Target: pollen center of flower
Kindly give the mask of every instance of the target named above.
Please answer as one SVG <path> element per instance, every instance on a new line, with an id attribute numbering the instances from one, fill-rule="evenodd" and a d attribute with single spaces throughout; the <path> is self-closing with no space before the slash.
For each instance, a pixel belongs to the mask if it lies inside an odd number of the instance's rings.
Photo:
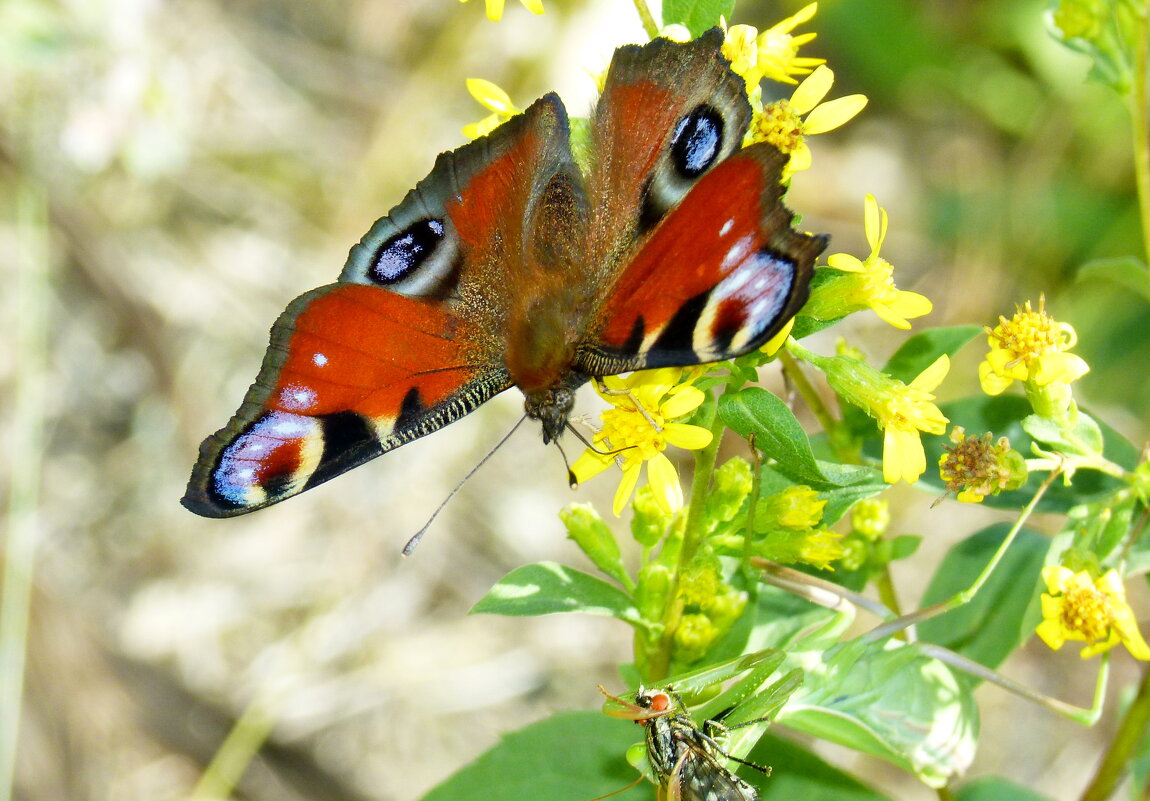
<path id="1" fill-rule="evenodd" d="M 617 407 L 603 411 L 604 431 L 610 431 L 610 444 L 613 449 L 637 449 L 636 456 L 646 459 L 666 449 L 667 445 L 662 429 L 665 422 L 663 416 L 657 411 L 647 410 L 646 416 L 637 408 Z M 622 453 L 625 459 L 633 458 L 629 453 Z"/>
<path id="2" fill-rule="evenodd" d="M 1013 354 L 1016 360 L 1021 360 L 1028 364 L 1045 354 L 1061 352 L 1075 344 L 1073 330 L 1058 323 L 1045 312 L 1041 305 L 1037 311 L 1033 310 L 1028 301 L 1024 308 L 1020 308 L 1010 320 L 1000 317 L 1000 323 L 990 332 L 992 337 L 1000 343 L 1001 348 Z"/>
<path id="3" fill-rule="evenodd" d="M 1079 632 L 1089 642 L 1106 639 L 1111 624 L 1112 614 L 1111 605 L 1106 595 L 1093 587 L 1072 587 L 1065 591 L 1062 613 L 1062 622 L 1067 630 Z"/>
<path id="4" fill-rule="evenodd" d="M 795 152 L 803 144 L 803 124 L 801 118 L 794 113 L 788 100 L 782 99 L 767 105 L 755 121 L 757 132 L 756 140 L 769 142 L 781 151 L 788 154 Z"/>

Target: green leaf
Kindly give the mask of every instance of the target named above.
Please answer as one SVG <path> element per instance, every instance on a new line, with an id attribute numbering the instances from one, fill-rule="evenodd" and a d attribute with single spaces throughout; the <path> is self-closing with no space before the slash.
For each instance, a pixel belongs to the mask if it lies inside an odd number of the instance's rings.
<path id="1" fill-rule="evenodd" d="M 959 788 L 955 796 L 956 801 L 1049 801 L 1048 797 L 1040 795 L 1029 789 L 997 777 L 981 777 Z"/>
<path id="2" fill-rule="evenodd" d="M 890 641 L 883 643 L 864 643 L 857 640 L 827 652 L 831 657 L 820 666 L 808 668 L 805 681 L 776 720 L 798 730 L 886 759 L 917 776 L 931 787 L 941 787 L 965 770 L 973 759 L 979 724 L 977 707 L 970 692 L 942 662 L 925 657 L 913 646 Z"/>
<path id="3" fill-rule="evenodd" d="M 988 667 L 997 668 L 1031 632 L 1022 625 L 1027 609 L 1038 590 L 1041 568 L 1051 542 L 1047 537 L 1023 528 L 988 580 L 972 600 L 963 606 L 919 624 L 919 639 L 946 647 Z M 927 588 L 922 606 L 943 601 L 968 588 L 987 564 L 1009 530 L 1009 524 L 1002 523 L 990 526 L 961 541 L 948 551 Z"/>
<path id="4" fill-rule="evenodd" d="M 554 562 L 541 562 L 517 568 L 502 579 L 469 612 L 473 614 L 482 613 L 509 616 L 533 616 L 567 612 L 577 612 L 615 617 L 634 625 L 645 625 L 628 595 L 616 587 L 596 577 Z"/>
<path id="5" fill-rule="evenodd" d="M 1144 263 L 1133 257 L 1120 257 L 1094 260 L 1082 265 L 1078 270 L 1077 281 L 1110 281 L 1137 294 L 1150 303 L 1150 272 Z"/>
<path id="6" fill-rule="evenodd" d="M 759 788 L 761 801 L 857 801 L 889 801 L 889 797 L 876 792 L 797 744 L 768 733 L 758 743 L 747 758 L 761 765 L 771 766 L 771 776 L 756 778 L 754 771 L 743 771 L 741 776 Z"/>
<path id="7" fill-rule="evenodd" d="M 685 25 L 694 37 L 698 37 L 706 31 L 719 24 L 720 17 L 730 21 L 736 0 L 664 0 L 662 8 L 663 25 L 676 23 Z"/>
<path id="8" fill-rule="evenodd" d="M 636 771 L 625 760 L 626 750 L 642 737 L 636 726 L 608 718 L 599 712 L 581 711 L 563 713 L 503 736 L 500 742 L 425 795 L 422 801 L 489 801 L 493 799 L 516 799 L 520 801 L 586 801 L 623 788 L 636 779 Z M 640 786 L 614 797 L 626 801 L 641 801 L 653 796 L 649 787 Z"/>
<path id="9" fill-rule="evenodd" d="M 880 470 L 863 466 L 855 475 L 858 482 L 843 486 L 839 486 L 820 490 L 820 496 L 828 501 L 824 509 L 822 523 L 826 526 L 832 525 L 842 518 L 852 506 L 860 500 L 878 495 L 888 489 L 890 485 L 883 481 Z"/>
<path id="10" fill-rule="evenodd" d="M 777 469 L 799 482 L 809 484 L 826 482 L 826 478 L 819 471 L 807 435 L 787 405 L 771 393 L 755 386 L 732 394 L 721 396 L 719 403 L 719 415 L 728 426 L 744 437 L 754 434 L 756 447 L 768 457 L 778 462 Z"/>
<path id="11" fill-rule="evenodd" d="M 983 329 L 975 324 L 927 329 L 907 339 L 886 364 L 883 371 L 891 376 L 908 384 L 942 355 L 952 356 L 961 348 L 980 334 Z"/>
<path id="12" fill-rule="evenodd" d="M 1048 448 L 1055 449 L 1063 453 L 1093 456 L 1101 454 L 1104 447 L 1104 439 L 1098 423 L 1084 413 L 1079 413 L 1075 426 L 1071 431 L 1063 431 L 1055 421 L 1035 414 L 1027 416 L 1022 422 L 1023 430 L 1035 440 Z"/>
<path id="13" fill-rule="evenodd" d="M 976 395 L 943 404 L 941 409 L 954 425 L 963 425 L 968 436 L 976 436 L 986 432 L 1008 437 L 1013 448 L 1026 456 L 1030 456 L 1032 439 L 1022 428 L 1022 420 L 1033 413 L 1026 398 L 1015 395 L 1001 395 L 994 397 Z M 1039 503 L 1038 511 L 1064 513 L 1075 505 L 1099 499 L 1123 485 L 1119 480 L 1092 470 L 1079 470 L 1070 486 L 1058 481 L 1050 488 Z M 1127 469 L 1133 469 L 1138 459 L 1138 449 L 1105 423 L 1099 423 L 1104 442 L 1103 453 L 1107 459 Z M 1020 509 L 1027 503 L 1048 475 L 1044 473 L 1032 473 L 1027 483 L 1021 489 L 986 497 L 984 505 L 995 508 Z M 950 443 L 944 436 L 922 438 L 928 465 L 937 465 L 944 446 Z M 920 480 L 920 486 L 930 491 L 945 492 L 945 487 L 935 467 L 927 471 Z"/>

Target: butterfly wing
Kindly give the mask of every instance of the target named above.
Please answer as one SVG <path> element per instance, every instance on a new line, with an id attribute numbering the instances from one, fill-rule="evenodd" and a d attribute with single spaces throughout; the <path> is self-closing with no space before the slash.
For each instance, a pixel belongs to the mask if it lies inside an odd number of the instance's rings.
<path id="1" fill-rule="evenodd" d="M 562 186 L 571 170 L 566 113 L 557 97 L 550 94 L 491 135 L 439 157 L 431 173 L 352 249 L 338 283 L 311 291 L 293 301 L 275 324 L 260 374 L 229 424 L 205 440 L 182 502 L 189 510 L 207 517 L 229 517 L 267 506 L 310 488 L 383 453 L 450 423 L 512 384 L 502 358 L 507 345 L 501 300 L 481 287 L 494 282 L 503 293 L 520 284 L 533 211 L 526 198 L 535 196 L 538 180 Z"/>
<path id="2" fill-rule="evenodd" d="M 619 48 L 591 125 L 594 159 L 588 187 L 593 211 L 590 239 L 594 263 L 600 264 L 600 297 L 574 361 L 577 368 L 592 375 L 608 375 L 640 368 L 688 365 L 722 360 L 748 352 L 776 334 L 804 303 L 815 259 L 826 246 L 826 238 L 803 235 L 791 229 L 792 215 L 782 204 L 781 172 L 787 157 L 765 142 L 740 150 L 751 116 L 744 83 L 721 54 L 722 32 L 716 29 L 685 45 L 658 39 L 642 47 Z"/>
<path id="3" fill-rule="evenodd" d="M 575 363 L 595 375 L 608 375 L 642 368 L 691 365 L 732 358 L 760 346 L 783 327 L 805 302 L 815 259 L 828 243 L 826 237 L 801 234 L 791 228 L 792 215 L 781 203 L 780 173 L 786 157 L 768 144 L 747 147 L 709 170 L 636 249 L 598 311 Z"/>

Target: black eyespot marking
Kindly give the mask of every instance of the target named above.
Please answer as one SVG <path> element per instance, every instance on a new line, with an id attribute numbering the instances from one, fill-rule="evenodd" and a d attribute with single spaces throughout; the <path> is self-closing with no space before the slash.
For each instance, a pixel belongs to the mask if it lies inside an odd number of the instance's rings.
<path id="1" fill-rule="evenodd" d="M 399 282 L 421 266 L 436 250 L 444 236 L 445 230 L 442 220 L 432 218 L 417 221 L 384 242 L 377 251 L 369 269 L 369 277 L 376 282 L 386 285 Z"/>
<path id="2" fill-rule="evenodd" d="M 691 179 L 697 178 L 715 162 L 719 154 L 722 144 L 724 126 L 722 117 L 716 109 L 706 104 L 700 104 L 679 122 L 672 136 L 671 145 L 671 156 L 674 167 L 683 177 Z"/>

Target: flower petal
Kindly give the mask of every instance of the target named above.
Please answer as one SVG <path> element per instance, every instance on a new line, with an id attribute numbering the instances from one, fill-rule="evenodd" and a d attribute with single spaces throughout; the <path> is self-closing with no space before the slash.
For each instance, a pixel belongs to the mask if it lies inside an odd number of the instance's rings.
<path id="1" fill-rule="evenodd" d="M 612 508 L 614 515 L 618 517 L 630 499 L 638 480 L 641 469 L 642 461 L 636 461 L 625 469 L 615 495 Z"/>
<path id="2" fill-rule="evenodd" d="M 783 172 L 787 175 L 806 170 L 810 168 L 812 161 L 811 152 L 808 145 L 804 142 L 799 143 L 791 153 L 790 158 Z"/>
<path id="3" fill-rule="evenodd" d="M 840 98 L 820 104 L 812 110 L 804 119 L 803 128 L 804 135 L 812 135 L 824 133 L 839 127 L 861 112 L 868 102 L 866 97 L 860 94 L 856 94 Z"/>
<path id="4" fill-rule="evenodd" d="M 834 79 L 833 72 L 826 65 L 821 65 L 798 85 L 790 99 L 791 110 L 797 115 L 801 116 L 813 110 L 831 89 Z"/>
<path id="5" fill-rule="evenodd" d="M 670 392 L 659 408 L 660 413 L 667 419 L 674 419 L 683 417 L 693 412 L 704 402 L 706 395 L 702 390 L 690 385 L 680 385 Z"/>
<path id="6" fill-rule="evenodd" d="M 893 302 L 888 304 L 890 308 L 904 318 L 917 318 L 930 313 L 933 309 L 933 305 L 929 298 L 921 294 L 909 291 L 899 290 Z"/>
<path id="7" fill-rule="evenodd" d="M 582 484 L 607 469 L 614 461 L 614 457 L 599 453 L 587 448 L 572 465 L 570 469 L 578 484 Z"/>
<path id="8" fill-rule="evenodd" d="M 874 303 L 871 308 L 881 319 L 896 328 L 903 330 L 909 330 L 911 327 L 910 323 L 901 315 L 899 315 L 896 311 L 886 304 L 878 303 Z"/>
<path id="9" fill-rule="evenodd" d="M 779 332 L 766 342 L 760 349 L 769 356 L 773 356 L 783 346 L 790 335 L 795 323 L 796 318 L 792 317 Z"/>
<path id="10" fill-rule="evenodd" d="M 542 0 L 520 0 L 521 4 L 533 14 L 538 15 L 542 15 L 544 11 Z"/>
<path id="11" fill-rule="evenodd" d="M 465 82 L 468 91 L 474 99 L 490 111 L 507 115 L 513 115 L 519 112 L 513 104 L 510 97 L 503 89 L 493 82 L 480 78 L 467 78 Z"/>
<path id="12" fill-rule="evenodd" d="M 504 6 L 504 0 L 485 0 L 486 14 L 489 20 L 497 23 L 501 18 Z"/>
<path id="13" fill-rule="evenodd" d="M 830 255 L 827 259 L 827 264 L 834 269 L 846 272 L 852 272 L 859 273 L 864 272 L 865 268 L 864 262 L 852 255 L 845 253 L 837 253 Z"/>
<path id="14" fill-rule="evenodd" d="M 689 424 L 671 422 L 665 424 L 663 432 L 667 443 L 676 447 L 689 450 L 699 450 L 709 445 L 714 437 L 709 429 Z"/>
<path id="15" fill-rule="evenodd" d="M 943 380 L 949 371 L 950 364 L 948 355 L 944 354 L 939 357 L 910 383 L 910 387 L 928 392 L 932 392 Z"/>
<path id="16" fill-rule="evenodd" d="M 648 461 L 647 472 L 648 478 L 655 500 L 663 511 L 668 514 L 676 512 L 683 507 L 683 495 L 676 468 L 670 460 L 663 454 L 659 454 Z"/>
<path id="17" fill-rule="evenodd" d="M 864 231 L 873 256 L 877 253 L 881 244 L 881 235 L 885 232 L 881 231 L 880 208 L 874 195 L 869 193 L 864 197 Z"/>

